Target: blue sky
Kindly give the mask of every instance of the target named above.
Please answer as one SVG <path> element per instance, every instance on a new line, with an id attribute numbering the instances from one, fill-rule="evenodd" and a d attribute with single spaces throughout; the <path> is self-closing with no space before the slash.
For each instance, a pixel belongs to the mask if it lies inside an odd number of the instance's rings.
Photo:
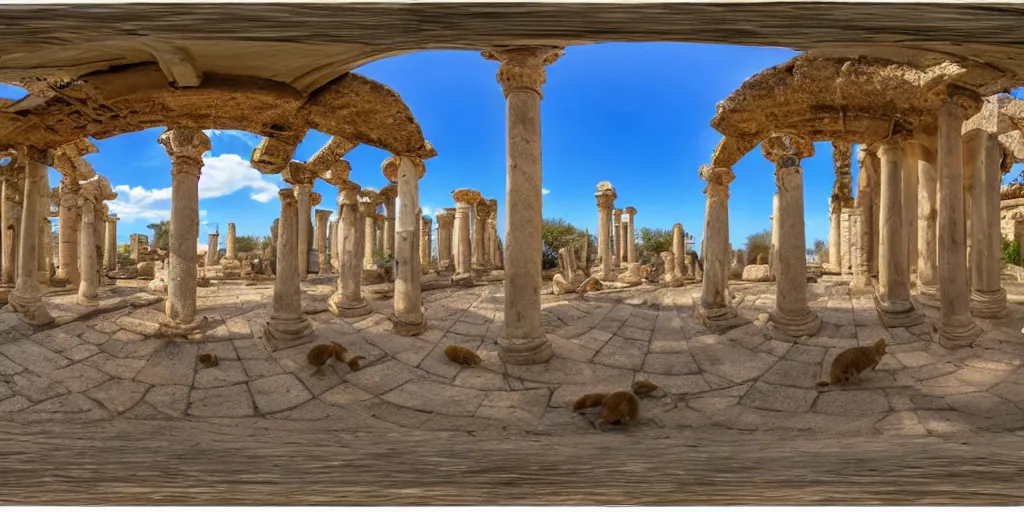
<path id="1" fill-rule="evenodd" d="M 703 235 L 704 197 L 697 169 L 707 162 L 721 136 L 709 126 L 716 104 L 755 73 L 798 55 L 786 49 L 671 43 L 618 43 L 568 47 L 564 56 L 548 68 L 542 112 L 544 217 L 559 217 L 595 232 L 598 218 L 594 194 L 597 182 L 610 180 L 618 192 L 617 207 L 635 206 L 637 227 L 669 228 L 678 221 L 699 241 Z M 421 203 L 426 211 L 453 206 L 451 190 L 471 187 L 499 201 L 499 233 L 504 236 L 505 156 L 505 102 L 495 76 L 498 64 L 469 51 L 430 51 L 383 59 L 355 71 L 394 88 L 408 104 L 440 156 L 427 161 L 427 174 L 421 182 Z M 235 222 L 238 234 L 265 235 L 278 212 L 276 187 L 285 186 L 278 176 L 263 176 L 247 165 L 248 159 L 259 138 L 249 133 L 215 131 L 210 133 L 213 146 L 200 181 L 201 243 L 216 223 L 224 233 L 228 222 Z M 118 189 L 120 196 L 110 209 L 122 217 L 118 230 L 119 243 L 127 243 L 129 233 L 150 233 L 144 226 L 169 215 L 170 159 L 157 141 L 160 128 L 93 141 L 100 150 L 86 159 Z M 773 167 L 757 149 L 736 165 L 730 200 L 730 240 L 735 248 L 743 247 L 747 235 L 768 228 L 774 182 Z M 828 199 L 834 179 L 830 144 L 816 144 L 816 155 L 804 161 L 805 212 L 808 247 L 816 239 L 828 239 Z M 390 155 L 376 148 L 359 146 L 347 155 L 353 169 L 350 179 L 367 188 L 387 185 L 379 164 Z M 295 159 L 306 160 L 329 139 L 326 135 L 310 131 L 296 152 Z M 336 190 L 322 181 L 314 187 L 325 199 L 319 208 L 335 210 Z M 19 98 L 24 92 L 0 84 L 0 97 Z M 50 186 L 58 184 L 59 174 L 50 170 Z"/>

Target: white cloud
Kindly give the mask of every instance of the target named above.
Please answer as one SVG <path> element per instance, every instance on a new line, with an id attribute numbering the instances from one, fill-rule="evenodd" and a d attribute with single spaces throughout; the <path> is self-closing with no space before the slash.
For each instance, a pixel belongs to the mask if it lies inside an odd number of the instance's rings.
<path id="1" fill-rule="evenodd" d="M 542 195 L 548 195 L 551 191 L 550 189 L 542 188 Z"/>
<path id="2" fill-rule="evenodd" d="M 433 215 L 434 211 L 434 209 L 428 206 L 422 206 L 422 212 L 423 216 L 429 216 Z"/>
<path id="3" fill-rule="evenodd" d="M 262 138 L 254 134 L 248 132 L 236 130 L 224 130 L 212 129 L 210 130 L 202 130 L 206 135 L 212 139 L 217 137 L 238 139 L 254 148 L 261 142 Z"/>

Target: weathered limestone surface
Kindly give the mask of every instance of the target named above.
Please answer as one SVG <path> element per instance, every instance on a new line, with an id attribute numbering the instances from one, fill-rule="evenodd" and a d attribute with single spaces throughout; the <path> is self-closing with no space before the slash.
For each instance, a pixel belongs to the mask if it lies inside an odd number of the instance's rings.
<path id="1" fill-rule="evenodd" d="M 97 176 L 87 181 L 83 182 L 79 193 L 80 225 L 79 231 L 80 241 L 80 267 L 81 275 L 78 290 L 78 304 L 83 306 L 92 307 L 97 306 L 98 288 L 100 283 L 101 267 L 100 254 L 94 249 L 98 241 L 95 236 L 99 230 L 97 224 L 101 223 L 97 211 L 103 200 L 109 197 L 112 192 L 108 181 L 103 176 Z"/>
<path id="2" fill-rule="evenodd" d="M 876 308 L 883 323 L 890 327 L 908 327 L 922 323 L 926 320 L 910 300 L 910 274 L 905 230 L 907 226 L 902 217 L 905 212 L 903 202 L 905 198 L 902 190 L 903 182 L 904 146 L 907 142 L 905 138 L 894 136 L 882 142 L 878 154 L 881 160 L 881 196 L 882 200 L 880 211 L 881 240 L 879 250 L 879 267 L 878 290 L 876 297 Z"/>
<path id="3" fill-rule="evenodd" d="M 490 253 L 489 246 L 487 242 L 488 220 L 493 215 L 492 206 L 487 200 L 481 199 L 475 206 L 475 225 L 473 231 L 473 268 L 478 274 L 485 273 L 491 270 Z"/>
<path id="4" fill-rule="evenodd" d="M 80 211 L 78 195 L 81 181 L 91 179 L 95 174 L 93 167 L 82 157 L 97 151 L 96 147 L 85 138 L 58 148 L 54 155 L 54 168 L 63 175 L 60 183 L 59 226 L 58 241 L 59 247 L 57 277 L 64 280 L 72 287 L 78 287 L 80 276 L 78 265 L 78 248 L 79 244 L 78 233 L 80 221 Z"/>
<path id="5" fill-rule="evenodd" d="M 835 180 L 830 202 L 829 263 L 835 271 L 847 273 L 842 249 L 843 245 L 842 235 L 843 231 L 841 216 L 844 209 L 853 207 L 851 166 L 852 162 L 852 143 L 832 141 Z"/>
<path id="6" fill-rule="evenodd" d="M 371 312 L 371 307 L 362 296 L 360 287 L 362 271 L 362 256 L 364 239 L 359 210 L 360 204 L 358 195 L 360 191 L 359 184 L 349 181 L 338 186 L 339 230 L 340 260 L 337 290 L 328 301 L 329 310 L 334 314 L 343 317 L 352 317 L 365 316 Z"/>
<path id="7" fill-rule="evenodd" d="M 422 267 L 428 267 L 431 263 L 431 254 L 432 242 L 431 238 L 432 228 L 432 219 L 428 216 L 421 216 L 418 222 L 418 252 L 417 256 Z"/>
<path id="8" fill-rule="evenodd" d="M 628 224 L 625 231 L 626 239 L 626 255 L 627 253 L 629 263 L 638 263 L 636 253 L 636 241 L 635 218 L 637 211 L 634 207 L 631 206 L 624 209 L 627 218 Z"/>
<path id="9" fill-rule="evenodd" d="M 722 331 L 746 322 L 731 305 L 728 295 L 728 271 L 729 267 L 728 240 L 729 233 L 728 210 L 729 184 L 736 178 L 731 168 L 716 168 L 709 166 L 702 166 L 700 170 L 701 178 L 707 182 L 704 192 L 707 198 L 706 203 L 704 238 L 704 270 L 700 306 L 694 309 L 696 316 L 705 326 L 714 331 Z"/>
<path id="10" fill-rule="evenodd" d="M 612 218 L 610 235 L 611 239 L 612 261 L 613 268 L 619 268 L 624 262 L 625 251 L 622 250 L 622 243 L 624 243 L 624 239 L 622 236 L 622 219 L 623 211 L 615 207 L 611 213 Z"/>
<path id="11" fill-rule="evenodd" d="M 680 223 L 673 224 L 673 236 L 672 251 L 674 256 L 676 272 L 682 277 L 688 275 L 688 272 L 686 268 L 686 246 L 683 227 Z"/>
<path id="12" fill-rule="evenodd" d="M 327 251 L 327 247 L 328 221 L 333 212 L 329 210 L 322 210 L 315 210 L 317 247 L 318 275 L 327 275 L 331 272 Z"/>
<path id="13" fill-rule="evenodd" d="M 109 215 L 106 227 L 105 236 L 104 267 L 106 271 L 117 271 L 117 222 L 120 218 L 115 215 Z"/>
<path id="14" fill-rule="evenodd" d="M 381 194 L 384 200 L 383 204 L 385 209 L 383 244 L 383 252 L 386 257 L 394 257 L 395 253 L 395 245 L 396 229 L 395 225 L 396 215 L 396 204 L 395 200 L 398 195 L 398 185 L 395 183 L 390 183 L 381 189 Z"/>
<path id="15" fill-rule="evenodd" d="M 397 191 L 401 207 L 397 221 L 395 248 L 395 275 L 394 302 L 395 318 L 393 332 L 401 336 L 417 336 L 427 330 L 427 321 L 423 313 L 420 287 L 422 255 L 420 249 L 421 220 L 427 219 L 427 231 L 429 235 L 429 217 L 419 217 L 419 181 L 425 175 L 425 166 L 422 160 L 415 157 L 390 157 L 381 166 L 386 177 L 392 181 L 397 181 Z M 429 263 L 429 237 L 427 258 Z"/>
<path id="16" fill-rule="evenodd" d="M 609 281 L 615 277 L 612 272 L 613 262 L 611 255 L 611 215 L 617 195 L 610 182 L 605 181 L 597 185 L 598 190 L 595 194 L 598 210 L 598 253 L 601 263 L 599 279 Z"/>
<path id="17" fill-rule="evenodd" d="M 453 277 L 453 283 L 460 285 L 469 285 L 473 283 L 472 264 L 472 250 L 470 232 L 470 208 L 483 198 L 478 191 L 469 189 L 457 189 L 451 194 L 456 204 L 454 224 L 456 241 L 454 245 L 457 253 L 455 257 L 455 273 Z"/>
<path id="18" fill-rule="evenodd" d="M 11 162 L 2 168 L 3 192 L 0 213 L 3 228 L 2 251 L 2 259 L 0 263 L 0 303 L 7 304 L 10 292 L 14 289 L 17 275 L 18 247 L 20 240 L 20 230 L 24 184 L 26 174 L 24 170 L 25 165 L 23 160 L 18 153 L 13 153 Z"/>
<path id="19" fill-rule="evenodd" d="M 780 204 L 780 197 L 779 192 L 774 192 L 772 202 L 772 216 L 770 217 L 771 225 L 771 245 L 768 264 L 773 278 L 777 278 L 779 255 L 779 246 L 780 248 L 778 223 Z"/>
<path id="20" fill-rule="evenodd" d="M 853 238 L 854 234 L 851 230 L 850 218 L 854 211 L 854 208 L 844 208 L 840 214 L 840 242 L 841 240 L 839 269 L 843 277 L 848 279 L 852 277 L 852 256 Z"/>
<path id="21" fill-rule="evenodd" d="M 20 263 L 17 267 L 15 289 L 8 295 L 8 301 L 14 311 L 20 313 L 24 321 L 32 325 L 45 325 L 55 321 L 43 302 L 34 264 L 37 260 L 37 227 L 41 220 L 39 204 L 41 200 L 38 188 L 44 186 L 47 169 L 47 153 L 29 147 L 22 155 L 25 160 L 25 179 L 18 249 L 18 259 Z"/>
<path id="22" fill-rule="evenodd" d="M 974 118 L 983 126 L 964 135 L 964 147 L 969 149 L 967 162 L 972 168 L 973 182 L 971 208 L 972 221 L 970 262 L 971 270 L 971 314 L 980 318 L 999 318 L 1005 313 L 1007 305 L 1007 295 L 1000 282 L 1002 249 L 1000 226 L 1000 189 L 1004 166 L 1002 150 L 998 139 L 999 129 L 999 110 L 996 97 L 986 98 L 982 111 Z M 1008 169 L 1012 162 L 1008 160 L 1004 167 Z"/>
<path id="23" fill-rule="evenodd" d="M 488 247 L 489 261 L 491 268 L 495 269 L 499 269 L 503 268 L 503 261 L 500 240 L 497 227 L 497 209 L 498 207 L 496 199 L 488 199 L 487 202 L 490 215 L 487 220 L 487 241 L 486 246 Z"/>
<path id="24" fill-rule="evenodd" d="M 508 364 L 536 364 L 553 358 L 552 346 L 541 329 L 540 305 L 542 256 L 542 190 L 540 101 L 542 97 L 541 88 L 546 79 L 545 67 L 556 61 L 563 53 L 559 47 L 506 47 L 484 51 L 483 57 L 501 62 L 496 76 L 506 98 L 507 128 L 507 178 L 505 279 L 505 321 L 497 342 L 501 359 Z"/>
<path id="25" fill-rule="evenodd" d="M 965 114 L 965 107 L 969 108 L 981 101 L 977 96 L 958 89 L 950 88 L 950 98 L 941 105 L 938 112 L 938 153 L 937 158 L 938 176 L 938 254 L 940 307 L 939 342 L 947 348 L 969 346 L 983 333 L 970 314 L 970 296 L 967 281 L 967 266 L 964 222 L 962 141 L 961 132 Z"/>
<path id="26" fill-rule="evenodd" d="M 921 156 L 921 145 L 916 141 L 909 141 L 904 144 L 901 165 L 902 218 L 903 222 L 903 237 L 906 241 L 907 253 L 908 277 L 917 273 L 918 250 L 916 233 L 918 232 L 918 216 L 919 176 L 918 169 Z"/>
<path id="27" fill-rule="evenodd" d="M 858 233 L 860 253 L 859 257 L 860 267 L 854 270 L 854 276 L 849 288 L 855 293 L 862 293 L 873 292 L 873 283 L 871 277 L 871 261 L 878 245 L 873 245 L 874 235 L 874 190 L 877 182 L 873 156 L 863 144 L 858 150 L 858 190 L 855 207 L 859 215 L 859 229 Z"/>
<path id="28" fill-rule="evenodd" d="M 371 276 L 377 274 L 378 269 L 374 254 L 376 243 L 376 219 L 377 211 L 382 203 L 383 198 L 375 189 L 365 188 L 359 192 L 360 208 L 360 215 L 363 220 L 363 265 L 365 280 L 368 281 L 373 278 Z"/>
<path id="29" fill-rule="evenodd" d="M 441 271 L 448 271 L 452 270 L 453 263 L 453 228 L 456 214 L 454 209 L 446 208 L 440 210 L 436 216 L 438 237 L 437 243 L 438 251 L 438 269 Z"/>
<path id="30" fill-rule="evenodd" d="M 938 302 L 938 259 L 937 229 L 938 207 L 936 163 L 936 154 L 923 145 L 918 148 L 920 158 L 918 162 L 918 227 L 917 236 L 918 240 L 917 289 L 919 300 L 937 306 Z"/>
<path id="31" fill-rule="evenodd" d="M 266 323 L 265 336 L 273 350 L 281 350 L 306 343 L 313 335 L 313 327 L 309 319 L 304 315 L 301 299 L 300 279 L 298 262 L 299 254 L 295 247 L 301 222 L 299 215 L 296 193 L 293 189 L 288 188 L 279 190 L 281 209 L 278 226 L 277 247 L 277 267 L 270 320 Z"/>
<path id="32" fill-rule="evenodd" d="M 806 253 L 802 169 L 799 161 L 814 155 L 813 143 L 806 138 L 784 135 L 770 137 L 762 142 L 762 152 L 767 159 L 775 164 L 776 183 L 778 187 L 779 206 L 778 217 L 774 221 L 778 234 L 778 254 L 776 308 L 770 313 L 772 337 L 783 338 L 787 337 L 796 338 L 813 335 L 821 328 L 821 318 L 809 309 L 807 301 Z"/>
<path id="33" fill-rule="evenodd" d="M 165 131 L 157 141 L 164 146 L 172 161 L 172 187 L 168 284 L 168 295 L 164 313 L 175 327 L 191 326 L 196 317 L 197 257 L 196 241 L 198 237 L 199 217 L 198 182 L 203 163 L 201 155 L 212 148 L 209 138 L 201 131 L 193 129 L 173 129 Z"/>
<path id="34" fill-rule="evenodd" d="M 208 246 L 206 254 L 206 259 L 205 263 L 207 267 L 214 266 L 219 263 L 219 232 L 215 232 L 208 235 Z"/>

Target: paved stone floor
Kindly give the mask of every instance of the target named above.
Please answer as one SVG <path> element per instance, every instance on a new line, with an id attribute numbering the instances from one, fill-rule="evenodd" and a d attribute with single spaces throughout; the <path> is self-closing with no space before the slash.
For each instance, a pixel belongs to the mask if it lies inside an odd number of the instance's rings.
<path id="1" fill-rule="evenodd" d="M 140 282 L 127 281 L 103 292 L 100 309 L 92 312 L 74 305 L 74 293 L 51 293 L 46 300 L 59 325 L 42 331 L 26 325 L 8 307 L 0 311 L 0 440 L 9 454 L 18 445 L 16 432 L 49 432 L 22 453 L 48 453 L 78 429 L 134 431 L 133 443 L 200 428 L 207 442 L 230 439 L 243 445 L 279 433 L 293 439 L 329 431 L 326 444 L 375 436 L 383 442 L 415 436 L 449 440 L 437 450 L 458 454 L 464 439 L 504 439 L 502 446 L 540 442 L 551 452 L 591 460 L 611 441 L 622 450 L 642 442 L 653 459 L 662 449 L 656 443 L 683 443 L 698 431 L 715 437 L 741 435 L 750 447 L 762 436 L 817 436 L 820 449 L 846 439 L 869 439 L 849 448 L 843 456 L 870 465 L 861 445 L 884 446 L 928 440 L 939 442 L 985 435 L 1016 443 L 1024 433 L 1024 306 L 1014 303 L 1005 319 L 981 322 L 987 331 L 972 348 L 950 351 L 934 343 L 931 323 L 908 329 L 885 329 L 876 317 L 870 297 L 851 297 L 844 286 L 825 282 L 809 285 L 809 300 L 825 321 L 817 336 L 788 343 L 768 338 L 760 324 L 752 323 L 720 335 L 710 334 L 691 317 L 699 286 L 665 290 L 650 286 L 569 296 L 543 296 L 543 325 L 557 355 L 545 365 L 507 366 L 498 360 L 496 341 L 503 319 L 503 290 L 500 283 L 423 292 L 430 329 L 418 338 L 404 338 L 390 334 L 390 300 L 373 301 L 374 314 L 348 322 L 325 312 L 334 279 L 314 277 L 303 283 L 303 303 L 316 327 L 316 343 L 337 341 L 368 360 L 356 373 L 332 361 L 323 376 L 314 376 L 305 359 L 310 344 L 270 354 L 261 336 L 272 295 L 271 284 L 224 283 L 199 290 L 199 311 L 210 319 L 200 341 L 184 342 L 137 334 L 149 330 L 164 304 Z M 642 401 L 642 423 L 628 432 L 598 434 L 568 406 L 583 393 L 626 389 L 635 379 L 650 379 L 668 394 Z M 814 387 L 836 353 L 848 347 L 870 344 L 882 336 L 889 341 L 889 354 L 860 384 L 838 389 Z M 730 285 L 741 315 L 753 320 L 774 306 L 773 285 L 734 282 Z M 448 361 L 441 352 L 450 343 L 477 350 L 486 362 L 482 368 L 463 368 Z M 204 369 L 195 360 L 201 351 L 218 354 L 220 366 Z M 574 503 L 670 503 L 621 498 L 589 501 L 578 495 Z M 1006 283 L 1012 302 L 1024 301 L 1024 286 Z M 630 467 L 643 479 L 643 457 L 633 454 Z M 437 503 L 470 503 L 450 496 Z M 933 321 L 938 310 L 923 308 Z M 617 454 L 610 465 L 626 464 Z M 93 447 L 104 455 L 114 449 Z"/>

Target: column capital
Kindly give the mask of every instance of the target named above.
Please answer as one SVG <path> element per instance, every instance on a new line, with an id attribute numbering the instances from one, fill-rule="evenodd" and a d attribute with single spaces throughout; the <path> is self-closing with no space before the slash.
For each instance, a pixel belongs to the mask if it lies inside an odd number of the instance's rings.
<path id="1" fill-rule="evenodd" d="M 456 201 L 457 205 L 461 204 L 464 205 L 470 205 L 475 204 L 482 200 L 482 196 L 479 191 L 471 189 L 464 188 L 455 190 L 452 193 L 453 200 Z"/>
<path id="2" fill-rule="evenodd" d="M 946 101 L 954 104 L 965 111 L 965 118 L 973 116 L 980 111 L 983 105 L 983 99 L 981 95 L 975 91 L 955 84 L 949 84 L 946 90 Z"/>
<path id="3" fill-rule="evenodd" d="M 494 211 L 489 201 L 482 199 L 476 203 L 476 213 L 478 221 L 485 220 L 491 216 Z"/>
<path id="4" fill-rule="evenodd" d="M 429 216 L 422 216 L 421 219 L 421 225 L 425 225 L 429 230 L 429 228 L 433 221 Z"/>
<path id="5" fill-rule="evenodd" d="M 298 186 L 303 185 L 312 186 L 318 175 L 314 174 L 305 163 L 299 161 L 291 160 L 287 165 L 282 172 L 282 179 L 287 183 L 294 186 Z"/>
<path id="6" fill-rule="evenodd" d="M 389 205 L 388 212 L 390 213 L 389 217 L 394 218 L 394 200 L 398 194 L 398 188 L 397 183 L 391 182 L 380 190 L 380 193 L 383 198 L 385 205 Z"/>
<path id="7" fill-rule="evenodd" d="M 283 207 L 297 207 L 297 199 L 294 192 L 294 189 L 290 188 L 283 188 L 279 190 L 279 199 Z"/>
<path id="8" fill-rule="evenodd" d="M 716 167 L 709 165 L 704 165 L 700 167 L 699 173 L 699 177 L 710 184 L 720 185 L 728 187 L 729 184 L 735 179 L 735 175 L 730 167 Z"/>
<path id="9" fill-rule="evenodd" d="M 484 201 L 486 201 L 490 209 L 490 215 L 489 219 L 496 222 L 497 218 L 497 213 L 498 203 L 497 199 L 488 199 Z"/>
<path id="10" fill-rule="evenodd" d="M 417 172 L 418 180 L 424 177 L 426 170 L 424 161 L 419 158 L 407 156 L 391 156 L 383 161 L 381 165 L 382 172 L 386 179 L 391 182 L 397 182 L 399 169 L 403 159 L 407 159 L 413 165 Z"/>
<path id="11" fill-rule="evenodd" d="M 351 165 L 349 161 L 343 159 L 335 161 L 328 169 L 317 175 L 322 179 L 328 183 L 335 186 L 339 186 L 343 183 L 349 180 L 351 169 Z"/>
<path id="12" fill-rule="evenodd" d="M 188 128 L 176 128 L 167 130 L 158 137 L 158 143 L 163 146 L 170 157 L 172 162 L 172 174 L 183 172 L 199 176 L 202 165 L 202 154 L 212 149 L 212 145 L 208 136 L 200 130 Z"/>
<path id="13" fill-rule="evenodd" d="M 115 222 L 115 223 L 119 220 L 120 220 L 118 216 L 115 214 L 110 214 L 108 217 L 108 221 Z"/>
<path id="14" fill-rule="evenodd" d="M 506 99 L 512 92 L 523 91 L 534 92 L 543 98 L 541 88 L 546 81 L 546 72 L 545 67 L 555 62 L 564 52 L 562 47 L 552 46 L 513 46 L 511 47 L 496 47 L 485 50 L 481 53 L 484 59 L 501 62 L 497 75 L 497 80 L 501 85 Z"/>
<path id="15" fill-rule="evenodd" d="M 276 137 L 265 137 L 253 151 L 250 160 L 250 164 L 262 174 L 279 174 L 285 169 L 291 160 L 295 150 L 301 139 L 284 138 Z"/>
<path id="16" fill-rule="evenodd" d="M 360 184 L 350 181 L 346 181 L 346 182 L 338 186 L 338 204 L 343 206 L 348 205 L 359 205 L 358 196 L 361 189 Z"/>
<path id="17" fill-rule="evenodd" d="M 437 211 L 439 212 L 435 215 L 439 227 L 442 226 L 450 227 L 453 225 L 455 213 L 453 209 L 448 208 L 444 208 Z"/>
<path id="18" fill-rule="evenodd" d="M 312 208 L 318 206 L 322 201 L 322 194 L 315 192 L 310 192 L 310 207 Z"/>
<path id="19" fill-rule="evenodd" d="M 375 215 L 377 208 L 383 203 L 383 198 L 375 189 L 365 188 L 359 192 L 359 200 L 361 207 L 365 207 L 367 208 L 372 207 L 372 211 L 368 210 L 364 210 L 364 214 L 371 215 Z"/>
<path id="20" fill-rule="evenodd" d="M 630 216 L 630 218 L 634 217 L 636 215 L 637 211 L 634 207 L 630 206 L 624 209 L 624 212 Z"/>
<path id="21" fill-rule="evenodd" d="M 785 134 L 774 134 L 763 140 L 761 144 L 763 156 L 778 167 L 796 167 L 800 165 L 800 160 L 814 155 L 814 148 L 811 140 L 801 136 Z"/>
<path id="22" fill-rule="evenodd" d="M 600 190 L 595 195 L 598 208 L 610 210 L 614 207 L 614 203 L 617 198 L 617 195 L 614 189 L 609 188 L 609 189 Z"/>
<path id="23" fill-rule="evenodd" d="M 620 222 L 621 220 L 621 215 L 623 214 L 623 210 L 620 208 L 614 208 L 612 209 L 613 221 L 616 222 Z"/>

